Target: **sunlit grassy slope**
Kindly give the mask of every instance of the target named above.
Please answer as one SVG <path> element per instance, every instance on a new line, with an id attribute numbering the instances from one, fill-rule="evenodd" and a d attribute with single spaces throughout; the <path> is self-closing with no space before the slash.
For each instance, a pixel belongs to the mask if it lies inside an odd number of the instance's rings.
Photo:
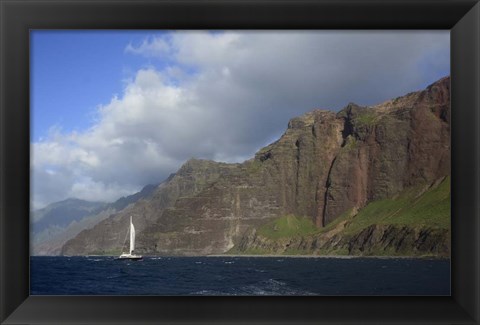
<path id="1" fill-rule="evenodd" d="M 258 229 L 258 234 L 264 237 L 274 239 L 289 237 L 302 236 L 308 235 L 317 232 L 316 228 L 312 221 L 304 217 L 298 217 L 291 215 L 286 215 L 267 224 Z"/>
<path id="2" fill-rule="evenodd" d="M 353 217 L 348 213 L 335 221 L 335 224 L 349 218 L 348 223 L 344 233 L 355 233 L 373 224 L 384 225 L 402 225 L 414 227 L 428 227 L 449 229 L 450 225 L 450 219 L 451 215 L 450 206 L 450 178 L 446 177 L 441 183 L 426 189 L 421 187 L 413 188 L 406 190 L 396 197 L 372 202 L 362 209 Z M 329 228 L 335 225 L 332 224 Z"/>
<path id="3" fill-rule="evenodd" d="M 263 226 L 258 229 L 258 234 L 269 239 L 276 239 L 312 235 L 327 232 L 335 227 L 341 222 L 347 222 L 343 231 L 345 235 L 356 233 L 374 224 L 381 225 L 403 225 L 413 227 L 427 227 L 448 229 L 450 225 L 450 178 L 447 177 L 439 183 L 430 187 L 418 187 L 407 189 L 395 197 L 371 202 L 355 215 L 350 211 L 346 212 L 332 223 L 321 229 L 317 229 L 311 220 L 305 217 L 299 217 L 291 215 L 287 215 L 277 219 Z"/>

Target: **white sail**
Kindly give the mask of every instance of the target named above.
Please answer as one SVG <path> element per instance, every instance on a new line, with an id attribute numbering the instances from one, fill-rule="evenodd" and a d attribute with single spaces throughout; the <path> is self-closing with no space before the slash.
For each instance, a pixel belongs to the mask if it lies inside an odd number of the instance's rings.
<path id="1" fill-rule="evenodd" d="M 133 250 L 134 252 L 135 246 L 135 229 L 132 220 L 132 216 L 130 219 L 130 253 L 131 255 Z"/>
<path id="2" fill-rule="evenodd" d="M 139 260 L 143 258 L 141 255 L 136 255 L 133 253 L 135 248 L 135 230 L 132 219 L 132 215 L 130 218 L 130 226 L 129 230 L 130 236 L 130 249 L 128 254 L 122 252 L 118 259 Z M 127 231 L 125 238 L 124 247 L 127 239 L 128 233 Z M 122 246 L 122 250 L 123 252 L 123 248 Z"/>

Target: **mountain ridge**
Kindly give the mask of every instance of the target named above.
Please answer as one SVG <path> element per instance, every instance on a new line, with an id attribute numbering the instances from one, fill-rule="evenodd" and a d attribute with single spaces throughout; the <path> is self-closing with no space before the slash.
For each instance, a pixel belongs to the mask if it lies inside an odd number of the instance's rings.
<path id="1" fill-rule="evenodd" d="M 155 189 L 158 185 L 149 184 L 143 187 L 142 190 L 129 196 L 122 197 L 112 203 L 87 201 L 76 198 L 68 198 L 64 200 L 50 204 L 46 207 L 32 212 L 32 224 L 31 228 L 32 236 L 32 244 L 31 246 L 33 255 L 58 255 L 63 245 L 69 240 L 76 236 L 79 232 L 92 227 L 111 215 L 123 209 L 129 205 L 141 199 L 147 198 Z M 35 217 L 35 214 L 41 214 L 41 218 Z"/>
<path id="2" fill-rule="evenodd" d="M 252 159 L 236 164 L 218 163 L 213 161 L 192 159 L 186 162 L 171 179 L 158 187 L 149 199 L 138 202 L 104 220 L 91 229 L 83 231 L 63 246 L 62 254 L 69 255 L 98 253 L 103 254 L 117 254 L 129 215 L 133 215 L 137 229 L 137 252 L 149 255 L 204 255 L 225 253 L 241 245 L 253 230 L 259 229 L 266 224 L 287 215 L 306 217 L 319 229 L 325 228 L 348 211 L 364 209 L 369 203 L 390 198 L 416 186 L 432 184 L 450 174 L 450 77 L 445 77 L 418 92 L 411 93 L 374 106 L 364 107 L 351 103 L 339 112 L 315 110 L 291 119 L 285 132 L 277 141 L 259 150 Z M 449 254 L 448 231 L 437 239 L 445 244 L 439 254 Z M 429 254 L 421 250 L 414 252 L 403 251 L 403 254 Z"/>

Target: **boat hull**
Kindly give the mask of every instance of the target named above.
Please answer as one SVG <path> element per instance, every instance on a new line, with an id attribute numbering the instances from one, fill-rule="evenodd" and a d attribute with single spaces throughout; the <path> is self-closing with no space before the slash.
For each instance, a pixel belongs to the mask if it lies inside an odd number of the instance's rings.
<path id="1" fill-rule="evenodd" d="M 139 260 L 143 259 L 143 257 L 138 255 L 130 255 L 124 254 L 126 255 L 122 255 L 117 258 L 117 260 Z"/>

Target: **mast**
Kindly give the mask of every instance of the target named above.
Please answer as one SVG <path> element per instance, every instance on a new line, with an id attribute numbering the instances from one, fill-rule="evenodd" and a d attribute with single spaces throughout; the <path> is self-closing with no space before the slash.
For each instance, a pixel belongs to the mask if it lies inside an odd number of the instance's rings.
<path id="1" fill-rule="evenodd" d="M 130 218 L 130 255 L 131 255 L 135 248 L 135 229 L 132 220 L 132 215 Z"/>

